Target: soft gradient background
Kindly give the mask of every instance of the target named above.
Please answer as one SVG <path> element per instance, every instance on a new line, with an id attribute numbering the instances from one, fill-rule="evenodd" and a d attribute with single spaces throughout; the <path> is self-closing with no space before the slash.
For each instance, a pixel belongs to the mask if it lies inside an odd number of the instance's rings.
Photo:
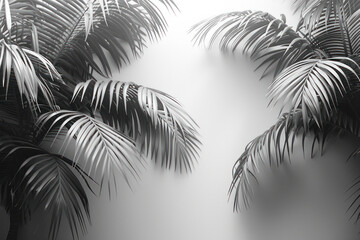
<path id="1" fill-rule="evenodd" d="M 348 178 L 349 165 L 345 165 L 344 161 L 353 148 L 355 142 L 348 138 L 332 144 L 327 155 L 316 162 L 306 160 L 298 172 L 311 187 L 299 192 L 294 186 L 288 187 L 296 193 L 288 195 L 277 195 L 280 200 L 270 200 L 258 214 L 242 214 L 251 216 L 244 221 L 240 215 L 232 213 L 232 202 L 228 201 L 227 191 L 230 183 L 232 166 L 248 142 L 268 128 L 277 118 L 278 111 L 266 108 L 268 101 L 265 96 L 267 91 L 268 81 L 258 82 L 260 73 L 253 73 L 255 65 L 243 58 L 236 59 L 229 56 L 222 56 L 217 49 L 208 50 L 203 47 L 193 46 L 188 30 L 195 23 L 206 18 L 225 12 L 250 9 L 266 11 L 278 17 L 282 13 L 286 14 L 289 24 L 296 22 L 291 7 L 291 1 L 277 0 L 224 0 L 220 1 L 198 0 L 176 0 L 181 12 L 175 15 L 169 14 L 169 31 L 163 39 L 156 43 L 149 44 L 142 58 L 114 74 L 113 78 L 123 81 L 129 81 L 159 89 L 176 97 L 199 124 L 203 143 L 201 156 L 194 172 L 187 175 L 181 175 L 161 170 L 150 165 L 143 171 L 142 181 L 133 185 L 132 191 L 124 184 L 119 185 L 118 196 L 109 201 L 107 197 L 95 198 L 91 197 L 92 225 L 84 239 L 95 240 L 248 240 L 256 239 L 297 240 L 322 240 L 355 239 L 354 224 L 347 221 L 343 215 L 344 206 L 337 201 L 344 188 L 335 184 Z M 21 232 L 21 239 L 46 239 L 48 216 L 40 212 Z M 6 216 L 0 222 L 0 239 L 5 239 L 8 223 Z M 70 239 L 68 228 L 64 224 L 59 239 Z M 297 159 L 302 160 L 302 155 L 298 154 Z M 285 196 L 296 196 L 291 199 Z M 4 217 L 2 208 L 0 214 Z"/>

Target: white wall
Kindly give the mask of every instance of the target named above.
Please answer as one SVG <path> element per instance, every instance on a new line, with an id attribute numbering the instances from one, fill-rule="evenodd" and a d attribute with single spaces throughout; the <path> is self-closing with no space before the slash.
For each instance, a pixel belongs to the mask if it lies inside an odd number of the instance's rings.
<path id="1" fill-rule="evenodd" d="M 121 73 L 114 74 L 114 79 L 133 82 L 162 90 L 176 97 L 199 124 L 203 143 L 202 153 L 195 171 L 188 175 L 180 175 L 160 170 L 150 166 L 144 171 L 141 182 L 135 185 L 132 192 L 125 185 L 121 185 L 116 199 L 108 201 L 106 197 L 92 200 L 92 225 L 87 236 L 82 239 L 97 240 L 142 240 L 146 239 L 167 240 L 246 240 L 246 224 L 241 224 L 238 214 L 232 213 L 232 203 L 228 201 L 227 191 L 231 180 L 231 170 L 235 160 L 239 157 L 247 143 L 274 123 L 277 117 L 277 111 L 266 108 L 268 101 L 265 96 L 268 83 L 258 81 L 259 73 L 253 73 L 254 65 L 242 58 L 238 59 L 222 56 L 217 49 L 209 51 L 202 47 L 192 46 L 191 39 L 187 32 L 191 25 L 201 20 L 224 12 L 250 9 L 267 11 L 277 16 L 284 12 L 293 23 L 290 1 L 276 0 L 224 0 L 220 1 L 198 0 L 177 0 L 181 13 L 169 17 L 169 30 L 167 36 L 157 43 L 150 44 L 141 59 L 122 69 Z M 37 240 L 47 235 L 43 225 L 33 223 L 26 226 L 22 234 L 23 239 L 33 239 L 29 236 L 37 236 Z M 68 239 L 68 233 L 64 231 L 59 239 Z M 255 237 L 256 230 L 249 235 Z M 295 239 L 313 239 L 300 237 Z M 345 149 L 346 155 L 350 149 Z"/>

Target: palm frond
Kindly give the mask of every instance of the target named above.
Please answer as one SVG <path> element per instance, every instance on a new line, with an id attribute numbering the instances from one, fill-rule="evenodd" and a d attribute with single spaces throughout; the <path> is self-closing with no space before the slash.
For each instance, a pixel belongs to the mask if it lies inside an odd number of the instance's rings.
<path id="1" fill-rule="evenodd" d="M 319 0 L 315 1 L 311 0 L 294 0 L 294 4 L 296 7 L 296 11 L 301 10 L 302 15 L 303 23 L 310 32 L 321 20 L 322 17 L 324 17 L 325 24 L 330 19 L 331 15 L 335 16 L 339 14 L 344 10 L 344 0 Z"/>
<path id="2" fill-rule="evenodd" d="M 352 15 L 354 13 L 360 9 L 360 2 L 356 0 L 344 0 L 345 10 L 347 18 L 348 17 Z"/>
<path id="3" fill-rule="evenodd" d="M 250 142 L 246 147 L 244 152 L 236 162 L 233 168 L 233 180 L 230 187 L 229 193 L 232 193 L 235 189 L 234 198 L 234 210 L 240 210 L 242 205 L 246 208 L 248 208 L 254 194 L 253 189 L 253 184 L 257 182 L 256 172 L 259 170 L 260 164 L 264 164 L 268 162 L 270 166 L 275 163 L 280 165 L 285 159 L 285 157 L 291 153 L 292 148 L 295 138 L 301 131 L 303 126 L 300 122 L 302 121 L 302 116 L 300 111 L 296 111 L 291 114 L 285 114 L 268 130 Z M 305 138 L 307 132 L 302 130 L 303 138 Z"/>
<path id="4" fill-rule="evenodd" d="M 69 147 L 75 138 L 75 150 L 73 158 L 74 163 L 79 164 L 83 164 L 82 169 L 88 169 L 88 175 L 100 176 L 101 180 L 101 188 L 106 179 L 109 189 L 111 181 L 115 181 L 115 171 L 121 172 L 127 181 L 129 173 L 136 177 L 138 170 L 136 166 L 139 159 L 135 145 L 132 140 L 104 123 L 85 114 L 78 112 L 66 110 L 59 110 L 61 111 L 49 112 L 40 116 L 37 123 L 38 129 L 38 133 L 41 137 L 46 136 L 51 131 L 57 132 L 51 136 L 54 143 L 64 129 L 67 133 L 59 150 L 59 154 L 63 155 L 67 153 Z"/>
<path id="5" fill-rule="evenodd" d="M 350 83 L 349 79 L 352 74 L 358 81 L 360 80 L 356 72 L 360 68 L 351 58 L 337 58 L 335 59 L 319 59 L 321 60 L 312 59 L 304 60 L 294 64 L 284 70 L 275 80 L 271 85 L 269 90 L 270 104 L 276 104 L 281 101 L 284 108 L 290 103 L 290 110 L 301 109 L 305 127 L 309 118 L 313 118 L 320 128 L 330 117 L 337 107 L 338 99 L 346 93 L 349 88 Z M 349 61 L 358 68 L 354 70 L 349 64 Z"/>
<path id="6" fill-rule="evenodd" d="M 12 204 L 20 209 L 27 209 L 31 212 L 37 211 L 40 207 L 44 207 L 46 211 L 51 211 L 51 218 L 49 235 L 49 239 L 56 239 L 62 218 L 66 218 L 73 236 L 78 238 L 80 229 L 85 234 L 87 222 L 90 220 L 89 209 L 89 205 L 86 192 L 74 171 L 78 172 L 78 174 L 83 175 L 69 160 L 63 158 L 62 156 L 49 153 L 35 145 L 24 140 L 20 139 L 2 138 L 0 142 L 0 153 L 6 153 L 6 158 L 16 159 L 22 163 L 17 170 L 10 183 L 11 190 L 14 197 Z"/>
<path id="7" fill-rule="evenodd" d="M 357 177 L 353 182 L 351 186 L 347 189 L 346 194 L 347 192 L 347 200 L 349 203 L 349 205 L 347 209 L 347 213 L 350 213 L 350 215 L 349 219 L 354 221 L 356 224 L 360 219 L 360 203 L 359 205 L 360 196 L 359 191 L 360 193 L 360 177 Z M 358 158 L 358 156 L 360 152 L 359 150 L 356 150 L 353 155 L 352 157 L 354 157 Z"/>
<path id="8" fill-rule="evenodd" d="M 138 0 L 134 1 L 122 0 L 101 0 L 89 1 L 85 0 L 66 2 L 59 0 L 54 1 L 32 0 L 30 2 L 34 9 L 31 24 L 25 24 L 22 26 L 28 30 L 35 26 L 38 34 L 39 52 L 58 67 L 60 72 L 64 72 L 78 81 L 77 78 L 83 78 L 87 79 L 93 70 L 101 74 L 106 75 L 111 74 L 109 59 L 105 56 L 109 54 L 111 58 L 119 67 L 125 62 L 129 62 L 128 47 L 136 57 L 146 45 L 147 37 L 151 39 L 159 38 L 165 32 L 167 25 L 166 21 L 157 3 L 168 8 L 172 9 L 176 7 L 171 0 L 159 0 L 155 1 L 147 0 Z M 18 44 L 28 43 L 32 36 L 28 36 L 19 40 Z M 24 17 L 29 21 L 28 12 Z"/>
<path id="9" fill-rule="evenodd" d="M 84 102 L 89 99 L 91 105 L 95 111 L 99 111 L 104 121 L 134 139 L 140 147 L 142 152 L 150 156 L 155 160 L 161 159 L 161 165 L 168 168 L 181 169 L 190 170 L 193 166 L 193 160 L 197 158 L 199 149 L 200 142 L 198 138 L 197 125 L 174 98 L 165 93 L 159 91 L 134 84 L 118 81 L 99 81 L 95 82 L 90 80 L 86 82 L 78 84 L 75 89 L 73 99 L 79 98 Z"/>
<path id="10" fill-rule="evenodd" d="M 0 3 L 0 9 L 1 13 L 0 16 L 4 18 L 5 21 L 2 21 L 5 23 L 7 30 L 9 30 L 10 32 L 12 25 L 12 21 L 10 5 L 9 0 L 2 0 Z"/>
<path id="11" fill-rule="evenodd" d="M 34 23 L 35 18 L 39 13 L 38 9 L 33 5 L 31 0 L 12 0 L 8 2 L 10 11 L 11 19 L 11 26 L 7 26 L 7 22 L 6 19 L 8 14 L 4 11 L 0 11 L 0 39 L 4 39 L 8 43 L 16 44 L 20 47 L 34 50 L 35 52 L 39 52 L 34 47 L 38 41 L 38 39 L 35 39 L 37 29 Z"/>
<path id="12" fill-rule="evenodd" d="M 344 0 L 321 0 L 319 1 L 309 1 L 302 13 L 298 26 L 299 31 L 304 33 L 306 37 L 310 39 L 314 44 L 325 51 L 330 57 L 343 56 L 349 56 L 353 54 L 353 49 L 348 29 L 347 20 L 350 15 L 348 12 L 348 6 Z"/>
<path id="13" fill-rule="evenodd" d="M 355 0 L 322 0 L 318 1 L 308 0 L 294 0 L 293 4 L 295 8 L 295 12 L 300 11 L 304 14 L 304 12 L 317 12 L 317 18 L 319 13 L 319 12 L 325 8 L 326 8 L 330 15 L 331 12 L 335 13 L 340 11 L 344 11 L 346 17 L 348 17 L 358 10 L 360 9 L 360 5 L 359 1 Z M 316 15 L 312 16 L 316 18 Z M 315 19 L 312 20 L 315 21 Z"/>
<path id="14" fill-rule="evenodd" d="M 311 156 L 314 156 L 316 144 L 322 154 L 327 139 L 331 136 L 337 135 L 345 132 L 359 136 L 360 130 L 360 122 L 343 112 L 338 112 L 320 129 L 317 124 L 313 119 L 307 119 L 307 128 L 304 128 L 302 111 L 297 109 L 289 113 L 282 115 L 276 124 L 275 124 L 262 134 L 250 142 L 246 147 L 244 152 L 237 161 L 233 169 L 233 180 L 229 190 L 229 194 L 234 193 L 234 210 L 240 210 L 243 208 L 248 208 L 254 195 L 254 184 L 258 184 L 257 174 L 261 165 L 267 164 L 271 166 L 274 164 L 279 165 L 287 161 L 291 161 L 291 156 L 296 138 L 301 138 L 303 151 L 305 151 L 305 139 L 308 137 L 312 139 Z"/>
<path id="15" fill-rule="evenodd" d="M 347 20 L 347 24 L 348 24 L 350 40 L 352 44 L 353 48 L 354 54 L 359 54 L 360 52 L 360 33 L 359 35 L 360 27 L 360 8 L 359 10 L 353 13 Z"/>
<path id="16" fill-rule="evenodd" d="M 194 38 L 195 43 L 207 42 L 208 37 L 210 46 L 214 44 L 217 39 L 220 38 L 220 48 L 223 50 L 230 49 L 234 51 L 242 46 L 244 53 L 248 53 L 253 60 L 261 60 L 262 62 L 259 67 L 266 66 L 264 76 L 275 68 L 275 76 L 283 69 L 295 62 L 305 59 L 312 58 L 320 58 L 326 56 L 324 52 L 317 48 L 305 38 L 304 38 L 287 25 L 284 16 L 282 20 L 278 19 L 267 13 L 259 11 L 255 12 L 249 11 L 233 12 L 220 15 L 208 20 L 199 23 L 192 28 L 191 31 L 196 31 Z"/>
<path id="17" fill-rule="evenodd" d="M 295 7 L 295 12 L 302 11 L 310 4 L 311 0 L 294 0 L 293 3 L 294 9 Z"/>
<path id="18" fill-rule="evenodd" d="M 17 46 L 17 45 L 7 43 L 2 39 L 0 42 L 0 53 L 1 83 L 2 87 L 6 89 L 6 95 L 11 79 L 12 81 L 12 73 L 14 74 L 19 92 L 21 97 L 25 97 L 26 101 L 38 107 L 38 96 L 40 91 L 46 102 L 50 107 L 54 107 L 54 100 L 48 85 L 44 79 L 42 73 L 48 73 L 52 79 L 61 78 L 57 71 L 49 61 L 41 55 L 31 50 Z M 25 102 L 24 98 L 21 102 Z"/>

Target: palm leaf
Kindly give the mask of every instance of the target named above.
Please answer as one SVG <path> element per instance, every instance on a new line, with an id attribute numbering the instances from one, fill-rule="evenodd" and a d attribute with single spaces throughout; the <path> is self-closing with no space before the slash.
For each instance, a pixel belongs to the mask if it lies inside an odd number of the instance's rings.
<path id="1" fill-rule="evenodd" d="M 242 203 L 245 208 L 248 208 L 254 194 L 253 189 L 253 184 L 257 182 L 256 172 L 259 170 L 260 164 L 264 164 L 267 162 L 271 165 L 275 163 L 280 164 L 284 162 L 286 155 L 290 154 L 296 135 L 298 135 L 302 129 L 302 124 L 298 123 L 302 121 L 302 116 L 300 111 L 296 111 L 291 114 L 285 114 L 268 130 L 250 142 L 246 147 L 244 152 L 236 162 L 233 168 L 233 180 L 230 187 L 229 193 L 235 191 L 234 209 L 237 210 L 241 209 Z M 303 130 L 303 138 L 305 138 L 307 132 Z"/>
<path id="2" fill-rule="evenodd" d="M 311 0 L 295 0 L 293 1 L 293 5 L 295 8 L 295 12 L 299 11 L 303 11 L 311 2 Z"/>
<path id="3" fill-rule="evenodd" d="M 72 165 L 71 161 L 60 156 L 49 153 L 35 145 L 22 139 L 2 138 L 0 142 L 0 150 L 1 154 L 6 154 L 4 161 L 10 157 L 11 162 L 20 161 L 20 165 L 12 178 L 9 185 L 14 196 L 12 204 L 20 209 L 24 211 L 28 209 L 31 213 L 37 211 L 40 207 L 44 207 L 46 211 L 51 211 L 51 218 L 49 235 L 49 239 L 56 239 L 62 218 L 66 217 L 70 227 L 73 237 L 79 237 L 79 230 L 86 231 L 86 223 L 90 220 L 89 209 L 89 205 L 86 193 L 82 185 L 74 171 L 81 175 L 85 181 L 87 181 L 84 174 L 76 165 Z"/>
<path id="4" fill-rule="evenodd" d="M 88 169 L 88 175 L 100 176 L 101 180 L 101 188 L 105 180 L 107 180 L 109 189 L 112 178 L 114 182 L 115 171 L 120 171 L 127 181 L 128 173 L 132 174 L 133 176 L 137 176 L 137 170 L 136 165 L 139 158 L 135 145 L 130 139 L 104 123 L 85 114 L 78 112 L 64 110 L 49 112 L 40 116 L 37 123 L 38 129 L 38 137 L 43 135 L 45 131 L 45 138 L 51 130 L 57 132 L 48 137 L 53 137 L 53 144 L 64 129 L 66 131 L 66 135 L 59 150 L 59 154 L 63 155 L 67 153 L 69 146 L 75 137 L 75 152 L 73 157 L 73 161 L 78 164 L 83 164 L 82 169 Z M 80 163 L 80 160 L 85 161 Z"/>
<path id="5" fill-rule="evenodd" d="M 346 194 L 347 192 L 347 200 L 349 203 L 349 205 L 347 209 L 347 213 L 350 213 L 350 215 L 349 219 L 354 221 L 357 222 L 360 220 L 360 203 L 359 205 L 360 196 L 359 191 L 360 193 L 360 177 L 357 177 L 353 182 L 351 186 L 347 189 Z M 357 157 L 357 159 L 360 152 L 358 148 L 351 157 Z"/>
<path id="6" fill-rule="evenodd" d="M 267 13 L 258 11 L 257 12 L 247 11 L 241 12 L 233 12 L 220 15 L 208 20 L 201 22 L 193 27 L 190 31 L 195 31 L 194 40 L 196 43 L 207 42 L 208 36 L 210 36 L 209 41 L 210 46 L 221 36 L 219 44 L 222 50 L 231 49 L 233 52 L 241 46 L 243 47 L 243 53 L 248 53 L 253 60 L 261 60 L 262 62 L 259 67 L 266 66 L 264 76 L 275 68 L 275 75 L 288 66 L 298 61 L 309 58 L 319 58 L 326 56 L 324 52 L 317 48 L 305 38 L 304 38 L 287 25 L 284 16 L 282 20 L 278 19 Z"/>
<path id="7" fill-rule="evenodd" d="M 326 52 L 330 57 L 341 56 L 350 56 L 353 52 L 353 47 L 350 38 L 349 29 L 347 21 L 355 7 L 360 7 L 348 1 L 340 0 L 322 0 L 318 1 L 308 1 L 308 2 L 302 12 L 302 15 L 298 25 L 299 31 L 303 32 L 307 38 L 311 39 L 311 41 Z"/>
<path id="8" fill-rule="evenodd" d="M 302 20 L 305 27 L 311 32 L 317 24 L 322 21 L 328 22 L 332 15 L 336 16 L 341 13 L 344 9 L 344 0 L 319 0 L 315 1 L 309 0 L 295 0 L 296 10 L 302 9 Z M 324 18 L 324 20 L 321 19 Z"/>
<path id="9" fill-rule="evenodd" d="M 336 13 L 340 11 L 344 11 L 346 17 L 348 17 L 358 10 L 359 8 L 360 10 L 360 5 L 359 1 L 355 0 L 322 0 L 318 1 L 308 0 L 294 0 L 293 4 L 295 8 L 295 12 L 300 11 L 304 14 L 304 12 L 310 12 L 317 13 L 317 15 L 312 16 L 315 17 L 319 17 L 319 14 L 325 7 L 330 15 L 331 12 Z M 309 14 L 308 18 L 311 18 L 310 14 Z"/>
<path id="10" fill-rule="evenodd" d="M 50 107 L 54 107 L 54 100 L 47 83 L 43 78 L 43 71 L 39 68 L 45 69 L 52 79 L 57 79 L 61 78 L 60 76 L 51 63 L 41 55 L 35 52 L 25 48 L 21 48 L 16 45 L 7 43 L 2 39 L 0 42 L 0 57 L 1 79 L 1 84 L 6 90 L 6 96 L 7 94 L 7 90 L 12 79 L 12 71 L 16 80 L 17 86 L 21 97 L 25 97 L 22 102 L 26 101 L 38 107 L 38 96 L 40 91 L 46 102 Z"/>
<path id="11" fill-rule="evenodd" d="M 344 0 L 345 10 L 347 18 L 348 17 L 352 15 L 354 13 L 360 9 L 360 2 L 356 0 Z"/>
<path id="12" fill-rule="evenodd" d="M 360 51 L 360 36 L 359 32 L 360 28 L 360 10 L 359 10 L 355 12 L 347 19 L 347 23 L 349 27 L 349 32 L 350 40 L 352 44 L 354 53 L 359 55 Z"/>
<path id="13" fill-rule="evenodd" d="M 303 151 L 305 151 L 305 140 L 308 136 L 312 139 L 311 156 L 315 154 L 315 147 L 317 143 L 322 154 L 327 139 L 331 136 L 345 132 L 359 136 L 360 130 L 359 119 L 355 119 L 343 112 L 337 112 L 325 125 L 320 129 L 314 120 L 308 118 L 306 124 L 308 128 L 304 128 L 302 110 L 295 110 L 281 116 L 277 123 L 275 124 L 262 134 L 250 142 L 246 147 L 244 152 L 237 161 L 233 169 L 233 180 L 230 187 L 229 192 L 234 194 L 234 210 L 239 210 L 243 208 L 248 208 L 254 195 L 254 184 L 258 184 L 257 174 L 261 165 L 268 163 L 270 166 L 274 164 L 279 165 L 287 161 L 291 161 L 291 154 L 293 151 L 295 139 L 299 137 L 301 139 Z"/>
<path id="14" fill-rule="evenodd" d="M 143 153 L 149 155 L 156 160 L 160 159 L 162 166 L 169 168 L 173 165 L 175 169 L 181 169 L 190 170 L 193 166 L 192 160 L 197 158 L 200 142 L 198 138 L 197 125 L 174 98 L 164 93 L 154 89 L 147 88 L 131 83 L 116 81 L 101 81 L 95 82 L 90 80 L 76 86 L 73 99 L 81 98 L 79 99 L 85 103 L 87 98 L 95 111 L 99 111 L 104 121 L 108 124 L 118 129 L 136 141 Z"/>
<path id="15" fill-rule="evenodd" d="M 146 38 L 154 39 L 160 37 L 166 30 L 166 21 L 158 6 L 150 0 L 138 0 L 134 1 L 120 0 L 101 0 L 89 1 L 85 0 L 66 2 L 58 0 L 54 1 L 32 0 L 30 2 L 34 9 L 32 18 L 29 18 L 27 11 L 23 19 L 31 20 L 31 24 L 24 24 L 25 32 L 34 32 L 25 30 L 35 27 L 37 31 L 40 54 L 49 59 L 59 70 L 62 73 L 72 77 L 74 81 L 78 81 L 88 77 L 94 70 L 101 74 L 107 75 L 111 73 L 109 60 L 106 56 L 108 53 L 117 66 L 129 60 L 127 49 L 128 45 L 135 56 L 139 55 L 146 43 Z M 171 0 L 162 0 L 157 2 L 171 9 L 175 6 Z M 19 40 L 18 44 L 28 43 L 27 39 L 31 39 L 31 36 Z M 21 14 L 17 14 L 17 18 L 19 22 L 22 21 Z M 94 61 L 97 57 L 100 61 Z M 15 2 L 23 2 L 19 0 Z"/>
<path id="16" fill-rule="evenodd" d="M 0 6 L 1 16 L 4 17 L 4 22 L 6 26 L 7 30 L 9 30 L 10 32 L 12 25 L 12 19 L 10 5 L 9 0 L 4 0 L 0 1 Z"/>
<path id="17" fill-rule="evenodd" d="M 350 65 L 343 61 L 352 62 L 358 69 L 359 67 L 354 61 L 349 58 L 338 58 L 336 59 L 325 59 L 321 60 L 311 59 L 301 61 L 290 66 L 281 73 L 270 86 L 269 96 L 271 100 L 270 104 L 282 101 L 283 107 L 290 105 L 290 110 L 301 109 L 305 125 L 309 118 L 313 118 L 320 127 L 322 123 L 328 120 L 337 107 L 338 99 L 346 93 L 350 86 L 349 79 L 351 74 L 359 81 L 356 71 Z"/>
<path id="18" fill-rule="evenodd" d="M 6 1 L 3 0 L 3 2 L 8 5 L 8 11 L 0 11 L 0 39 L 5 39 L 8 43 L 12 43 L 22 47 L 30 48 L 33 40 L 32 38 L 34 14 L 37 10 L 31 3 L 31 1 L 20 0 L 12 1 L 14 0 Z M 11 25 L 8 25 L 8 19 L 11 15 Z"/>

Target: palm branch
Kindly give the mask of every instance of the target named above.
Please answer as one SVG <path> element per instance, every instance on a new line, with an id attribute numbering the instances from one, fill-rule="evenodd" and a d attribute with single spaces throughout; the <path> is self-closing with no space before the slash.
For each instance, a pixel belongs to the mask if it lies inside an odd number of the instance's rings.
<path id="1" fill-rule="evenodd" d="M 268 13 L 259 11 L 243 11 L 241 12 L 233 12 L 219 15 L 211 19 L 201 22 L 193 26 L 190 31 L 195 31 L 194 38 L 194 42 L 199 44 L 209 42 L 210 46 L 214 44 L 217 38 L 220 38 L 219 46 L 223 50 L 231 49 L 234 53 L 238 48 L 242 48 L 242 53 L 249 54 L 252 60 L 256 60 L 261 62 L 259 67 L 265 67 L 264 76 L 275 69 L 275 75 L 279 74 L 283 69 L 292 64 L 305 59 L 312 58 L 321 58 L 326 57 L 325 52 L 317 47 L 300 33 L 294 31 L 291 27 L 287 25 L 285 19 L 277 19 Z"/>
<path id="2" fill-rule="evenodd" d="M 84 83 L 79 83 L 74 90 L 73 100 L 79 98 L 81 102 L 89 101 L 95 112 L 99 112 L 104 122 L 114 127 L 136 141 L 143 153 L 144 153 L 156 160 L 161 160 L 161 166 L 171 168 L 173 164 L 175 169 L 190 171 L 193 166 L 192 159 L 196 158 L 198 154 L 200 142 L 198 138 L 197 126 L 193 119 L 184 111 L 179 103 L 171 96 L 163 92 L 134 84 L 118 81 L 101 81 L 95 82 L 90 80 Z M 172 160 L 176 160 L 174 164 Z"/>
<path id="3" fill-rule="evenodd" d="M 75 152 L 71 159 L 74 163 L 78 164 L 81 159 L 85 160 L 82 167 L 84 169 L 88 169 L 88 174 L 94 176 L 98 175 L 101 176 L 101 187 L 106 178 L 109 184 L 115 173 L 114 170 L 118 170 L 126 179 L 129 173 L 136 176 L 137 172 L 135 164 L 139 157 L 138 152 L 133 141 L 99 120 L 95 119 L 90 116 L 79 112 L 64 110 L 59 111 L 48 112 L 40 116 L 36 124 L 38 128 L 37 132 L 43 134 L 42 139 L 47 137 L 52 130 L 56 129 L 56 134 L 49 137 L 53 139 L 52 144 L 56 141 L 61 133 L 65 130 L 66 135 L 58 151 L 59 154 L 64 155 L 68 152 L 69 145 L 72 143 L 72 139 L 75 139 Z"/>
<path id="4" fill-rule="evenodd" d="M 257 175 L 260 172 L 261 166 L 266 165 L 270 166 L 275 165 L 279 165 L 287 161 L 291 161 L 291 154 L 293 153 L 296 139 L 300 138 L 301 140 L 303 151 L 305 151 L 305 142 L 306 138 L 312 140 L 310 152 L 312 157 L 315 153 L 317 144 L 321 154 L 323 152 L 326 141 L 330 136 L 338 135 L 342 133 L 348 133 L 356 136 L 360 136 L 360 121 L 350 115 L 346 112 L 336 112 L 320 129 L 315 120 L 310 118 L 306 119 L 306 125 L 304 122 L 302 110 L 296 109 L 288 113 L 283 114 L 276 123 L 262 134 L 251 141 L 246 147 L 244 152 L 237 161 L 233 168 L 233 179 L 228 193 L 234 192 L 234 209 L 238 210 L 249 207 L 252 199 L 254 198 L 254 184 L 258 184 Z"/>
<path id="5" fill-rule="evenodd" d="M 298 25 L 295 30 L 286 24 L 286 19 L 284 15 L 279 19 L 260 11 L 245 11 L 222 14 L 199 23 L 190 30 L 195 31 L 194 38 L 194 43 L 209 43 L 211 47 L 218 40 L 221 49 L 234 52 L 242 47 L 242 53 L 249 55 L 252 60 L 261 62 L 259 67 L 264 68 L 264 75 L 274 73 L 269 89 L 270 104 L 281 103 L 281 112 L 285 112 L 275 125 L 250 143 L 235 165 L 233 172 L 233 181 L 230 188 L 230 192 L 235 192 L 235 209 L 239 209 L 240 201 L 247 208 L 253 196 L 252 184 L 257 181 L 256 174 L 259 164 L 265 162 L 275 162 L 280 164 L 290 157 L 295 137 L 302 136 L 303 140 L 307 136 L 314 136 L 313 148 L 318 141 L 322 147 L 326 138 L 334 131 L 347 131 L 357 136 L 359 132 L 360 109 L 357 100 L 359 96 L 359 44 L 360 2 L 355 0 L 294 0 L 295 11 L 301 12 Z"/>
<path id="6" fill-rule="evenodd" d="M 298 26 L 298 30 L 302 32 L 315 43 L 326 51 L 328 55 L 333 57 L 340 56 L 348 56 L 353 54 L 352 44 L 349 38 L 349 28 L 347 22 L 347 20 L 349 13 L 345 11 L 346 9 L 344 0 L 323 0 L 318 2 L 314 1 L 307 6 L 302 13 Z"/>
<path id="7" fill-rule="evenodd" d="M 92 76 L 92 72 L 95 71 L 105 76 L 111 74 L 109 60 L 114 61 L 118 67 L 129 60 L 128 46 L 134 55 L 138 56 L 146 45 L 147 38 L 156 39 L 163 35 L 167 25 L 164 17 L 157 6 L 151 1 L 102 0 L 88 1 L 83 0 L 64 3 L 63 1 L 47 1 L 37 0 L 25 1 L 19 0 L 10 2 L 5 1 L 5 8 L 10 10 L 0 12 L 0 21 L 4 25 L 0 27 L 3 38 L 2 42 L 11 42 L 26 51 L 27 55 L 35 55 L 35 60 L 40 59 L 43 64 L 46 59 L 46 68 L 49 75 L 54 68 L 61 73 L 63 78 L 71 82 L 79 82 Z M 171 9 L 176 7 L 171 0 L 160 1 L 160 3 Z M 6 22 L 10 15 L 12 20 L 10 27 Z M 36 55 L 29 50 L 40 51 Z M 12 15 L 12 8 L 18 9 Z M 2 62 L 6 63 L 10 61 L 4 58 Z M 26 97 L 35 97 L 27 94 Z M 20 64 L 26 68 L 26 64 Z"/>
<path id="8" fill-rule="evenodd" d="M 360 6 L 358 10 L 351 15 L 347 20 L 348 31 L 349 33 L 349 38 L 352 44 L 352 48 L 354 53 L 359 54 L 360 52 L 360 46 L 359 37 L 360 39 L 359 33 L 358 35 L 360 16 L 359 18 L 360 10 Z"/>
<path id="9" fill-rule="evenodd" d="M 49 239 L 56 239 L 61 219 L 66 218 L 71 228 L 73 239 L 85 230 L 88 219 L 88 204 L 85 191 L 89 186 L 86 180 L 92 177 L 99 182 L 101 190 L 106 183 L 110 192 L 112 186 L 116 187 L 116 173 L 120 172 L 130 184 L 129 176 L 138 177 L 142 155 L 147 155 L 156 160 L 161 160 L 161 165 L 170 168 L 191 170 L 198 151 L 199 142 L 196 124 L 173 97 L 160 91 L 130 83 L 113 81 L 98 81 L 95 76 L 110 77 L 113 70 L 110 63 L 114 63 L 119 68 L 130 61 L 134 57 L 140 56 L 149 41 L 157 40 L 165 34 L 168 25 L 162 10 L 176 11 L 177 7 L 172 0 L 78 0 L 74 1 L 46 0 L 2 0 L 0 4 L 0 113 L 0 165 L 12 171 L 0 172 L 0 203 L 4 205 L 11 216 L 11 225 L 7 239 L 16 239 L 19 224 L 26 223 L 27 217 L 40 207 L 44 207 L 51 212 L 52 218 Z M 71 143 L 74 149 L 68 148 Z M 13 194 L 17 188 L 18 194 Z"/>
<path id="10" fill-rule="evenodd" d="M 340 58 L 336 59 L 307 59 L 294 64 L 283 70 L 270 86 L 269 95 L 271 99 L 270 103 L 275 103 L 282 102 L 283 107 L 289 106 L 291 110 L 300 109 L 302 110 L 305 128 L 309 118 L 313 118 L 320 127 L 324 121 L 325 122 L 331 118 L 338 105 L 339 98 L 345 95 L 350 86 L 350 78 L 346 71 L 349 71 L 356 78 L 360 80 L 354 69 L 349 65 L 338 60 L 345 60 L 357 65 L 354 61 L 348 58 Z"/>

